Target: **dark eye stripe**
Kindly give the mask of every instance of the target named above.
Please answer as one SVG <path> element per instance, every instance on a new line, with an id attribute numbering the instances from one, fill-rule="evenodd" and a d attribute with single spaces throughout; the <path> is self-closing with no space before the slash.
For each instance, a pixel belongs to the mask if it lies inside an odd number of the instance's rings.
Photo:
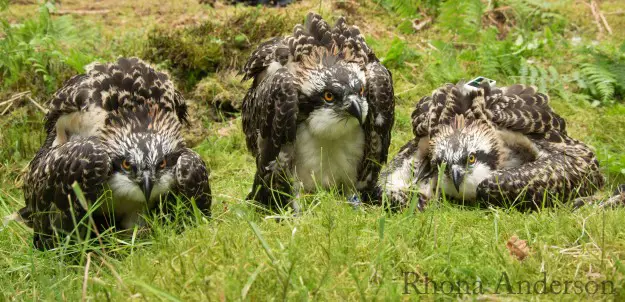
<path id="1" fill-rule="evenodd" d="M 486 153 L 483 151 L 479 151 L 475 152 L 476 162 L 479 162 L 487 164 L 491 169 L 495 169 L 496 168 L 496 164 L 497 158 L 496 154 L 490 154 Z"/>

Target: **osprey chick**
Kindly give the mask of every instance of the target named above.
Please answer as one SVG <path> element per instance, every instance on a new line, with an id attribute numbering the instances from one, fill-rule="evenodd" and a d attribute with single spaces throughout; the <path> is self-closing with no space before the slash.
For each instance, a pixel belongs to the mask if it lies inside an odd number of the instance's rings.
<path id="1" fill-rule="evenodd" d="M 485 85 L 476 90 L 469 90 L 461 84 L 457 85 L 448 84 L 434 91 L 431 97 L 423 97 L 412 114 L 415 139 L 408 142 L 384 171 L 379 184 L 394 205 L 406 205 L 410 200 L 409 191 L 419 191 L 419 207 L 423 208 L 439 189 L 447 195 L 457 200 L 468 201 L 483 201 L 498 205 L 527 201 L 521 207 L 536 208 L 542 204 L 544 197 L 558 196 L 564 200 L 591 195 L 604 183 L 595 154 L 584 143 L 568 137 L 564 120 L 550 108 L 547 95 L 538 92 L 532 87 L 517 85 L 492 89 Z"/>
<path id="2" fill-rule="evenodd" d="M 257 169 L 252 190 L 248 196 L 248 200 L 255 200 L 267 206 L 285 207 L 301 190 L 309 192 L 321 188 L 337 187 L 345 193 L 354 194 L 358 193 L 366 200 L 372 197 L 381 166 L 386 160 L 394 117 L 394 104 L 391 74 L 377 59 L 356 27 L 347 25 L 341 16 L 332 29 L 318 14 L 309 13 L 304 25 L 296 25 L 292 36 L 274 38 L 262 44 L 252 54 L 244 68 L 245 80 L 253 78 L 253 83 L 244 100 L 242 114 L 244 130 L 249 151 L 255 156 Z"/>
<path id="3" fill-rule="evenodd" d="M 88 202 L 92 204 L 105 192 L 110 190 L 112 195 L 93 213 L 93 217 L 100 226 L 107 227 L 113 225 L 124 230 L 142 223 L 140 216 L 157 208 L 161 198 L 166 210 L 170 191 L 194 199 L 199 209 L 206 215 L 210 214 L 211 197 L 206 166 L 200 157 L 190 149 L 186 148 L 180 132 L 187 115 L 186 103 L 166 74 L 157 71 L 137 58 L 120 58 L 116 63 L 102 64 L 97 63 L 87 66 L 86 73 L 72 78 L 52 98 L 46 120 L 47 138 L 31 163 L 25 177 L 24 190 L 26 206 L 18 212 L 23 220 L 34 229 L 34 245 L 41 249 L 53 247 L 55 233 L 68 233 L 74 229 L 73 217 L 79 222 L 87 211 L 78 201 L 72 190 L 72 184 L 76 181 L 83 191 Z"/>

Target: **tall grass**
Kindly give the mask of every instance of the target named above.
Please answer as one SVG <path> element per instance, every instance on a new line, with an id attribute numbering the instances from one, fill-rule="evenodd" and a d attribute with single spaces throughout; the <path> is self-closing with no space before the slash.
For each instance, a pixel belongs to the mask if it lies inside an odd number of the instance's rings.
<path id="1" fill-rule="evenodd" d="M 576 211 L 564 206 L 523 213 L 511 208 L 479 208 L 455 205 L 442 198 L 423 212 L 391 213 L 378 206 L 355 211 L 340 194 L 330 191 L 303 196 L 301 216 L 295 217 L 282 213 L 281 221 L 260 215 L 255 206 L 243 200 L 251 185 L 255 164 L 246 150 L 240 118 L 234 113 L 232 123 L 207 123 L 195 149 L 211 168 L 211 184 L 214 194 L 213 218 L 208 220 L 178 215 L 172 222 L 149 216 L 151 232 L 135 229 L 126 234 L 105 233 L 99 240 L 92 237 L 81 244 L 63 243 L 59 249 L 43 252 L 32 249 L 32 231 L 14 222 L 0 231 L 0 300 L 169 300 L 383 300 L 532 299 L 527 295 L 493 295 L 504 272 L 513 284 L 519 281 L 535 282 L 545 275 L 546 281 L 614 282 L 615 294 L 554 294 L 539 296 L 540 300 L 623 299 L 625 284 L 623 209 L 608 210 L 586 207 Z M 330 2 L 301 0 L 281 11 L 249 7 L 221 8 L 225 12 L 199 11 L 190 0 L 188 15 L 206 14 L 212 18 L 200 25 L 170 31 L 171 24 L 157 24 L 160 16 L 144 26 L 149 35 L 128 31 L 114 19 L 129 12 L 123 8 L 107 14 L 107 30 L 120 30 L 115 50 L 130 42 L 156 64 L 174 69 L 173 74 L 191 86 L 202 78 L 208 95 L 216 95 L 219 84 L 227 91 L 244 89 L 217 77 L 227 69 L 240 67 L 254 45 L 270 36 L 289 32 L 307 11 L 322 8 L 329 19 L 344 14 L 359 26 L 380 59 L 391 68 L 398 97 L 391 155 L 412 136 L 410 114 L 417 100 L 442 84 L 481 75 L 496 79 L 501 84 L 520 82 L 537 85 L 553 97 L 552 106 L 566 119 L 570 135 L 593 146 L 610 183 L 625 181 L 625 135 L 620 68 L 623 59 L 621 41 L 604 40 L 597 43 L 555 4 L 586 6 L 572 1 L 501 0 L 497 1 L 425 1 L 371 0 L 357 1 L 353 12 L 334 10 Z M 52 6 L 42 6 L 35 17 L 12 24 L 3 21 L 0 42 L 1 95 L 31 89 L 40 97 L 56 91 L 63 79 L 82 71 L 82 64 L 110 51 L 105 57 L 119 55 L 111 47 L 95 50 L 81 17 L 54 16 Z M 42 114 L 29 106 L 22 106 L 0 119 L 0 217 L 23 206 L 20 176 L 42 140 Z M 481 281 L 484 285 L 484 295 L 439 294 L 419 295 L 405 285 L 405 275 L 423 281 L 426 275 L 433 281 Z M 531 254 L 522 262 L 510 254 L 505 244 L 513 234 L 527 241 Z M 433 16 L 433 24 L 419 32 L 412 30 L 412 19 Z M 495 25 L 488 17 L 496 9 L 506 15 L 505 23 Z M 132 4 L 158 9 L 160 3 L 138 1 Z M 261 29 L 253 21 L 272 19 Z M 456 8 L 472 9 L 456 17 Z M 67 261 L 68 255 L 77 255 L 78 261 Z M 236 48 L 230 57 L 223 53 Z M 572 41 L 579 34 L 580 45 Z M 227 23 L 229 28 L 215 28 Z"/>
<path id="2" fill-rule="evenodd" d="M 84 65 L 95 60 L 93 53 L 93 42 L 96 36 L 89 30 L 79 30 L 75 25 L 71 16 L 52 17 L 51 12 L 56 8 L 49 1 L 40 6 L 36 17 L 27 19 L 20 23 L 11 24 L 6 20 L 0 20 L 0 32 L 3 37 L 0 41 L 0 86 L 5 90 L 32 90 L 36 95 L 50 93 L 57 89 L 60 84 L 73 74 L 82 72 Z"/>

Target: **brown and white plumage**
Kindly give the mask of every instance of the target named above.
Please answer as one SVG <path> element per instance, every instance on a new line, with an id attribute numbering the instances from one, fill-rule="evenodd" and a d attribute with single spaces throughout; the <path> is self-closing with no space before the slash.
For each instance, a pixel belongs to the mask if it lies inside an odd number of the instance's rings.
<path id="1" fill-rule="evenodd" d="M 274 38 L 262 44 L 252 54 L 244 68 L 244 80 L 253 79 L 253 83 L 246 96 L 243 105 L 243 127 L 248 148 L 256 158 L 257 170 L 252 191 L 247 198 L 266 205 L 283 207 L 300 191 L 311 191 L 318 186 L 326 188 L 336 186 L 350 193 L 360 193 L 366 200 L 374 190 L 381 165 L 386 162 L 391 130 L 394 120 L 394 105 L 391 73 L 381 65 L 356 27 L 347 25 L 344 18 L 339 18 L 333 28 L 318 15 L 310 12 L 304 25 L 297 25 L 291 36 Z"/>
<path id="2" fill-rule="evenodd" d="M 550 108 L 547 95 L 537 92 L 532 86 L 516 85 L 492 89 L 485 85 L 475 90 L 468 89 L 462 84 L 455 85 L 447 84 L 419 101 L 412 115 L 415 139 L 407 143 L 383 174 L 380 185 L 394 203 L 408 203 L 410 191 L 420 191 L 420 206 L 424 206 L 428 199 L 433 198 L 437 187 L 453 198 L 468 201 L 483 201 L 498 205 L 523 203 L 522 207 L 537 207 L 543 204 L 543 197 L 548 202 L 557 196 L 561 200 L 590 195 L 603 185 L 603 179 L 595 156 L 588 146 L 568 136 L 564 120 Z M 438 168 L 444 163 L 446 167 L 438 183 Z"/>
<path id="3" fill-rule="evenodd" d="M 88 65 L 84 74 L 73 77 L 52 98 L 46 118 L 46 140 L 30 164 L 24 182 L 25 207 L 18 212 L 23 220 L 34 229 L 34 244 L 40 249 L 54 246 L 54 233 L 70 232 L 74 227 L 72 215 L 79 221 L 88 211 L 78 201 L 71 186 L 76 181 L 91 206 L 105 192 L 110 190 L 111 196 L 93 214 L 95 220 L 104 227 L 115 225 L 123 230 L 141 222 L 140 216 L 156 208 L 162 197 L 166 209 L 169 192 L 194 198 L 197 205 L 205 214 L 209 214 L 211 201 L 207 170 L 204 163 L 196 153 L 186 147 L 180 132 L 186 120 L 186 104 L 167 75 L 154 69 L 140 60 L 120 58 L 116 63 Z"/>

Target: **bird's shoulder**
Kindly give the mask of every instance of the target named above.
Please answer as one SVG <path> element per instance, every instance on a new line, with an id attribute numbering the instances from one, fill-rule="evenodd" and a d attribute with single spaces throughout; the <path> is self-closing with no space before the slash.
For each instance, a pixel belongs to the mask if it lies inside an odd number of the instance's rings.
<path id="1" fill-rule="evenodd" d="M 254 50 L 248 59 L 242 70 L 244 80 L 254 78 L 266 69 L 271 63 L 279 61 L 282 57 L 276 54 L 276 50 L 280 49 L 279 53 L 284 51 L 284 37 L 275 37 L 262 43 Z M 288 60 L 288 55 L 286 57 Z"/>
<path id="2" fill-rule="evenodd" d="M 46 129 L 50 132 L 60 118 L 71 115 L 74 119 L 86 118 L 97 124 L 107 118 L 110 113 L 119 113 L 120 108 L 126 108 L 128 113 L 135 108 L 148 106 L 167 112 L 173 113 L 180 122 L 186 122 L 187 114 L 187 106 L 183 97 L 176 89 L 168 74 L 157 70 L 148 64 L 137 58 L 120 58 L 114 63 L 93 63 L 87 66 L 85 73 L 73 77 L 65 83 L 63 87 L 56 92 L 49 103 L 49 109 L 46 119 Z"/>

